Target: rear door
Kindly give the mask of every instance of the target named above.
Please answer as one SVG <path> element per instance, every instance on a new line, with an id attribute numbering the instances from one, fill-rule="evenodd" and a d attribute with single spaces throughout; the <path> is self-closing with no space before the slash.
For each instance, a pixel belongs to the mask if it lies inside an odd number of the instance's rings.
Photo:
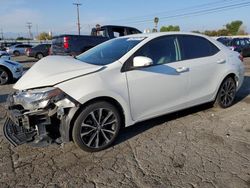
<path id="1" fill-rule="evenodd" d="M 218 84 L 218 80 L 220 80 L 220 74 L 224 68 L 226 62 L 226 58 L 224 54 L 213 44 L 205 38 L 199 36 L 187 35 L 179 35 L 178 40 L 180 45 L 181 53 L 181 58 L 189 69 L 188 88 L 187 99 L 188 97 L 188 106 L 191 106 L 199 104 L 210 101 L 214 95 L 216 91 Z"/>

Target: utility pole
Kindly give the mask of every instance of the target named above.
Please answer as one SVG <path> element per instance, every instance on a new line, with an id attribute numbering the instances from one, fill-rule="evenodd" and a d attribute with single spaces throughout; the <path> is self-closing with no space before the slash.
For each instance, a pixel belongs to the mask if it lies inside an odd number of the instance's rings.
<path id="1" fill-rule="evenodd" d="M 1 27 L 1 34 L 0 32 L 1 36 L 1 40 L 5 39 L 4 38 L 4 37 L 3 33 L 4 35 L 3 30 Z"/>
<path id="2" fill-rule="evenodd" d="M 77 20 L 78 32 L 79 36 L 80 34 L 80 23 L 79 10 L 79 6 L 83 5 L 79 3 L 74 3 L 72 4 L 77 6 Z"/>
<path id="3" fill-rule="evenodd" d="M 155 28 L 154 27 L 153 32 L 158 32 L 158 26 L 159 18 L 157 17 L 154 18 Z"/>
<path id="4" fill-rule="evenodd" d="M 38 28 L 38 24 L 36 24 L 36 32 L 38 38 L 39 33 Z"/>
<path id="5" fill-rule="evenodd" d="M 26 25 L 27 29 L 28 28 L 30 39 L 34 39 L 33 38 L 31 31 L 32 23 L 31 22 L 27 22 Z"/>

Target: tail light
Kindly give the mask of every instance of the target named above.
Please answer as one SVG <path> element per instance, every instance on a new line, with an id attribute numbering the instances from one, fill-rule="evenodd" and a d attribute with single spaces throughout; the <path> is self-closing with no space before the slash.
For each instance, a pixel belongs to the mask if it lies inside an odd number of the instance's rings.
<path id="1" fill-rule="evenodd" d="M 25 51 L 26 53 L 30 53 L 31 52 L 31 48 L 26 48 Z"/>
<path id="2" fill-rule="evenodd" d="M 64 44 L 64 48 L 67 49 L 69 48 L 69 37 L 65 37 L 63 38 Z"/>
<path id="3" fill-rule="evenodd" d="M 241 55 L 240 53 L 239 58 L 241 61 L 242 63 L 244 59 L 244 58 L 242 54 Z"/>
<path id="4" fill-rule="evenodd" d="M 51 55 L 52 55 L 52 49 L 53 48 L 49 47 L 49 51 L 48 54 Z"/>

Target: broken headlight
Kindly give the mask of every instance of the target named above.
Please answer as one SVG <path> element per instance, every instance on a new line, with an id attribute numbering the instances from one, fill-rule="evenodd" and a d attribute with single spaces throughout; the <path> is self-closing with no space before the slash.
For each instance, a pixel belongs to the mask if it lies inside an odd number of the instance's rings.
<path id="1" fill-rule="evenodd" d="M 20 91 L 16 93 L 13 97 L 16 104 L 20 104 L 21 105 L 26 109 L 32 110 L 37 109 L 45 108 L 48 104 L 52 102 L 56 102 L 64 98 L 65 96 L 65 94 L 58 88 L 51 87 L 47 87 L 47 88 L 36 89 L 24 91 Z"/>

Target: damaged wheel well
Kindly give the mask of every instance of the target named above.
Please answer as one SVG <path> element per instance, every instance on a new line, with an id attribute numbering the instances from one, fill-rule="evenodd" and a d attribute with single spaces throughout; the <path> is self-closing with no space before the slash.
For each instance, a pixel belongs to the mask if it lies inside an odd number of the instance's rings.
<path id="1" fill-rule="evenodd" d="M 76 112 L 74 114 L 71 120 L 70 119 L 69 130 L 69 141 L 72 141 L 72 132 L 74 124 L 77 118 L 83 109 L 87 106 L 99 101 L 105 101 L 113 105 L 117 108 L 118 111 L 121 116 L 122 120 L 122 129 L 125 125 L 125 116 L 124 111 L 122 107 L 118 101 L 110 97 L 99 97 L 92 99 L 81 105 L 80 106 Z"/>

